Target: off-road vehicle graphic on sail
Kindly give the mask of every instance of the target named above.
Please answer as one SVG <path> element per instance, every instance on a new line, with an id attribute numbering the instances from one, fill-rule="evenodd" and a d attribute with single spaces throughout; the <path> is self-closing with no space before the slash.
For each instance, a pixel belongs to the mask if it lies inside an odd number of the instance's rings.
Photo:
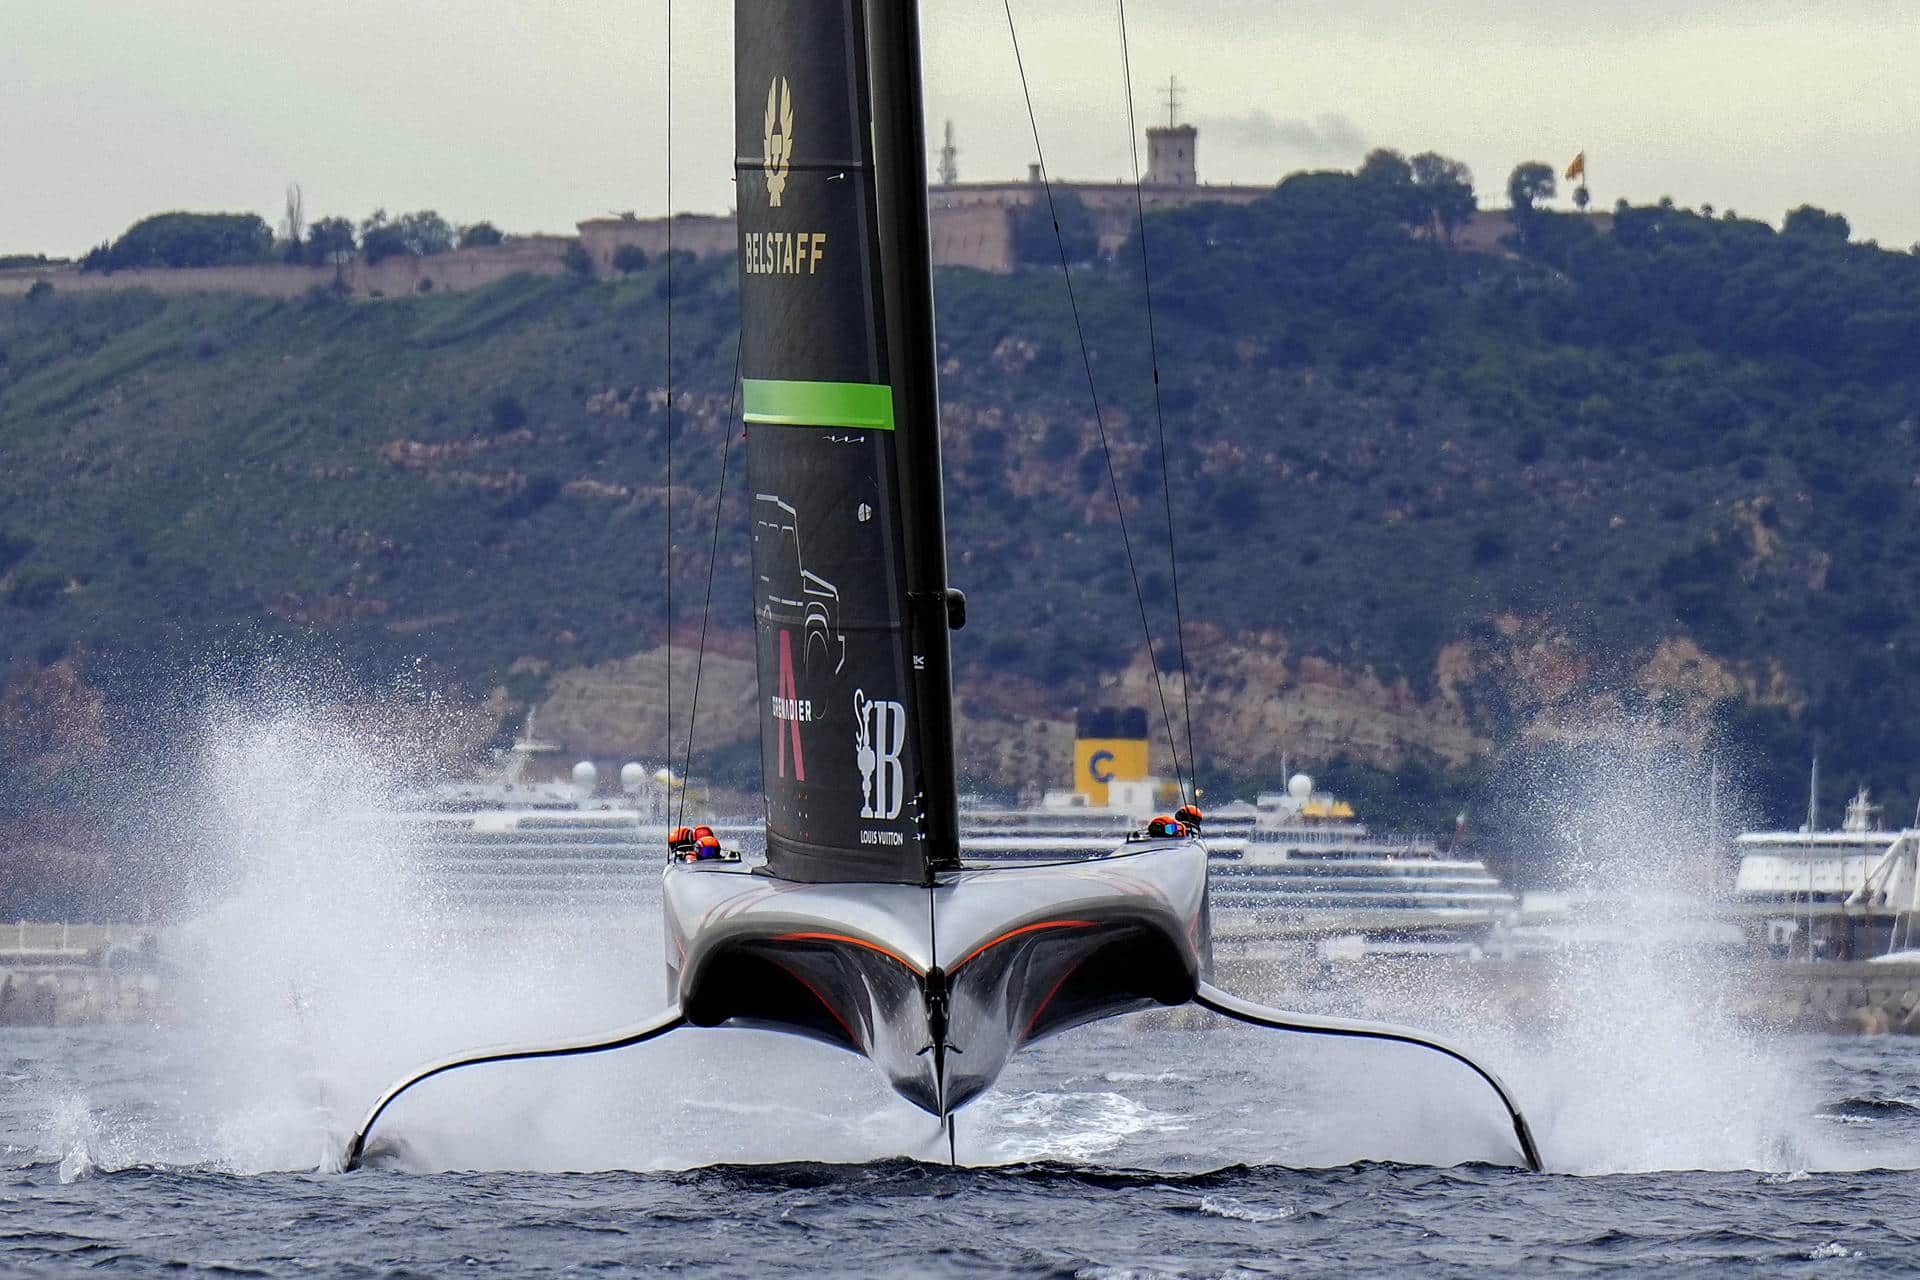
<path id="1" fill-rule="evenodd" d="M 778 681 L 771 708 L 777 732 L 776 776 L 807 781 L 803 736 L 800 726 L 824 718 L 826 707 L 815 700 L 826 691 L 814 687 L 819 676 L 837 677 L 846 664 L 847 641 L 840 627 L 840 593 L 835 584 L 804 567 L 797 509 L 776 494 L 756 494 L 754 530 L 758 584 L 757 608 L 765 625 L 778 629 Z M 801 676 L 809 672 L 816 676 L 803 686 Z M 794 631 L 799 632 L 797 655 Z"/>
<path id="2" fill-rule="evenodd" d="M 811 669 L 816 645 L 836 676 L 843 669 L 846 658 L 846 636 L 839 630 L 840 593 L 835 584 L 806 569 L 803 561 L 797 509 L 775 494 L 756 494 L 754 537 L 776 539 L 782 553 L 777 558 L 783 573 L 759 573 L 760 605 L 764 618 L 774 621 L 776 608 L 802 620 L 804 665 Z M 756 565 L 764 568 L 768 561 L 756 557 Z"/>

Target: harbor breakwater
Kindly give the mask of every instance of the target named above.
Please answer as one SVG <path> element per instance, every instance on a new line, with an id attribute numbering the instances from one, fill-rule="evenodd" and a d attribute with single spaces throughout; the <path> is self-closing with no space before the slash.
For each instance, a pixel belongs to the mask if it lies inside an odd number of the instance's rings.
<path id="1" fill-rule="evenodd" d="M 168 1016 L 167 992 L 158 967 L 159 936 L 141 926 L 22 922 L 0 925 L 0 1026 L 84 1026 L 146 1023 Z"/>
<path id="2" fill-rule="evenodd" d="M 95 966 L 59 966 L 0 971 L 0 1026 L 102 1026 L 147 1024 L 167 1020 L 171 1015 L 164 985 L 157 974 L 117 972 Z"/>
<path id="3" fill-rule="evenodd" d="M 1595 986 L 1608 987 L 1606 1001 L 1681 1003 L 1688 1007 L 1656 1012 L 1711 1017 L 1767 1034 L 1920 1035 L 1920 964 L 1760 961 L 1725 966 L 1711 983 L 1651 983 L 1645 991 L 1631 989 L 1627 975 L 1589 975 L 1581 990 L 1570 991 L 1566 963 L 1546 959 L 1462 960 L 1423 958 L 1381 958 L 1346 964 L 1287 965 L 1273 958 L 1221 957 L 1217 963 L 1219 985 L 1279 1007 L 1425 1025 L 1438 1009 L 1454 1015 L 1465 1009 L 1523 1035 L 1579 1017 Z"/>
<path id="4" fill-rule="evenodd" d="M 1421 1023 L 1424 1011 L 1470 1008 L 1523 1034 L 1578 1014 L 1579 998 L 1568 994 L 1563 970 L 1553 962 L 1530 959 L 1472 961 L 1407 957 L 1329 965 L 1229 955 L 1218 960 L 1218 981 L 1229 989 L 1279 1007 Z M 70 926 L 66 956 L 24 955 L 0 945 L 0 1026 L 111 1026 L 169 1022 L 175 1017 L 174 995 L 164 963 L 155 963 L 156 936 L 126 927 Z M 1779 1034 L 1920 1035 L 1920 964 L 1768 962 L 1738 967 L 1713 989 L 1692 991 L 1690 999 L 1745 1027 Z M 1198 1025 L 1211 1019 L 1185 1010 L 1162 1016 Z M 1646 999 L 1673 999 L 1670 993 L 1650 992 Z"/>

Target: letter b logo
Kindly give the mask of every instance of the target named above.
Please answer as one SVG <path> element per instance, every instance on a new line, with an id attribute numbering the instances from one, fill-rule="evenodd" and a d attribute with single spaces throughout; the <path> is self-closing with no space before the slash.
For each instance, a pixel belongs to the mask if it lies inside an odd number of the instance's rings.
<path id="1" fill-rule="evenodd" d="M 890 821 L 898 818 L 904 805 L 905 779 L 901 757 L 906 737 L 906 718 L 904 706 L 896 701 L 867 699 L 863 691 L 855 691 L 857 760 L 863 781 L 862 818 Z"/>

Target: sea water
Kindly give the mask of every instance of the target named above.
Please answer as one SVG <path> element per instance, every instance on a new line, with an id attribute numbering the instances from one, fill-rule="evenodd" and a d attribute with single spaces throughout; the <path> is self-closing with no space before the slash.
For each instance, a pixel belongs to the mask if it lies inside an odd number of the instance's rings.
<path id="1" fill-rule="evenodd" d="M 734 1051 L 721 1032 L 694 1037 L 673 1069 L 631 1061 L 569 1079 L 570 1063 L 460 1104 L 450 1088 L 433 1159 L 449 1170 L 372 1169 L 344 1175 L 242 1168 L 207 1154 L 221 1121 L 186 1107 L 199 1050 L 176 1032 L 9 1031 L 1 1057 L 0 1272 L 218 1273 L 225 1275 L 438 1275 L 474 1267 L 516 1273 L 1139 1276 L 1570 1273 L 1625 1267 L 1663 1274 L 1885 1274 L 1920 1269 L 1920 1175 L 1896 1169 L 1920 1149 L 1920 1050 L 1908 1041 L 1797 1040 L 1780 1046 L 1817 1102 L 1807 1112 L 1754 1118 L 1814 1138 L 1827 1161 L 1804 1167 L 1532 1175 L 1489 1162 L 1440 1167 L 1393 1162 L 1401 1141 L 1300 1061 L 1310 1050 L 1264 1045 L 1254 1033 L 1113 1027 L 1073 1032 L 1017 1060 L 1000 1089 L 960 1117 L 962 1168 L 933 1160 L 931 1122 L 861 1086 L 858 1060 L 793 1056 L 824 1079 L 845 1071 L 848 1097 L 728 1070 Z M 1304 1169 L 1286 1139 L 1290 1116 L 1336 1113 L 1350 1138 L 1350 1161 Z M 611 1102 L 628 1147 L 594 1141 L 575 1114 Z M 799 1158 L 806 1150 L 881 1149 L 890 1134 L 897 1155 L 832 1161 Z M 1616 1151 L 1645 1151 L 1639 1117 L 1621 1110 Z M 582 1172 L 532 1171 L 526 1165 L 564 1162 L 573 1136 Z M 533 1140 L 532 1159 L 514 1159 L 515 1138 Z M 256 1133 L 268 1121 L 255 1113 L 233 1122 Z M 658 1170 L 663 1156 L 700 1163 Z M 1488 1156 L 1501 1153 L 1489 1118 Z"/>
<path id="2" fill-rule="evenodd" d="M 751 1031 L 687 1031 L 626 1053 L 459 1071 L 421 1086 L 383 1119 L 380 1167 L 337 1174 L 341 1146 L 379 1090 L 416 1063 L 475 1045 L 577 1035 L 636 1020 L 663 1004 L 657 891 L 576 917 L 484 931 L 462 928 L 397 821 L 378 745 L 334 715 L 231 713 L 206 733 L 207 757 L 179 798 L 168 854 L 198 899 L 167 947 L 179 1018 L 162 1029 L 6 1031 L 0 1043 L 1 1271 L 178 1270 L 249 1274 L 438 1274 L 461 1269 L 777 1274 L 1261 1275 L 1743 1269 L 1763 1274 L 1906 1269 L 1920 1186 L 1920 1046 L 1761 1035 L 1725 1012 L 1735 961 L 1685 944 L 1710 892 L 1687 881 L 1682 832 L 1593 785 L 1558 799 L 1593 883 L 1641 904 L 1622 945 L 1576 951 L 1557 963 L 1537 1017 L 1498 1019 L 1416 965 L 1319 992 L 1330 1007 L 1356 1013 L 1385 1005 L 1473 1051 L 1505 1076 L 1532 1120 L 1551 1172 L 1524 1174 L 1493 1097 L 1463 1069 L 1410 1047 L 1294 1038 L 1237 1026 L 1132 1018 L 1080 1029 L 1017 1056 L 997 1088 L 958 1116 L 954 1168 L 936 1123 L 890 1094 L 863 1060 L 817 1045 Z"/>

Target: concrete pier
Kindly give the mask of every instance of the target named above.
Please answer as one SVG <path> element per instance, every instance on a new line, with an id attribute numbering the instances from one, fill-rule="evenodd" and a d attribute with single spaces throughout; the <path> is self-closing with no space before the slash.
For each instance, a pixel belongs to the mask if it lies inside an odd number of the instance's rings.
<path id="1" fill-rule="evenodd" d="M 148 1024 L 162 1020 L 167 1012 L 161 980 L 153 973 L 121 973 L 96 967 L 76 965 L 0 971 L 0 1026 L 95 1026 Z"/>
<path id="2" fill-rule="evenodd" d="M 1523 1035 L 1580 1012 L 1564 989 L 1565 971 L 1540 959 L 1470 960 L 1463 958 L 1380 957 L 1349 963 L 1283 962 L 1270 955 L 1259 958 L 1225 956 L 1216 961 L 1220 986 L 1279 1007 L 1423 1024 L 1436 1009 L 1470 1009 Z M 1728 965 L 1720 982 L 1691 994 L 1701 1016 L 1725 1017 L 1763 1034 L 1920 1035 L 1920 965 L 1770 960 Z M 1647 999 L 1672 998 L 1655 984 Z"/>
<path id="3" fill-rule="evenodd" d="M 0 1026 L 89 1026 L 149 1023 L 165 1014 L 163 982 L 155 969 L 156 939 L 152 932 L 137 926 L 18 921 L 0 926 Z"/>

